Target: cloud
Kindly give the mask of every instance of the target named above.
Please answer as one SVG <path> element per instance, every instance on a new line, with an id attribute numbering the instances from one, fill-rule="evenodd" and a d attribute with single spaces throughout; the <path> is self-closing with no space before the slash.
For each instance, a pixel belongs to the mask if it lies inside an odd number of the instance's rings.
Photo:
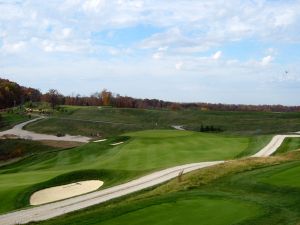
<path id="1" fill-rule="evenodd" d="M 179 63 L 178 61 L 175 65 L 175 69 L 177 70 L 181 70 L 183 66 L 183 62 L 181 60 Z"/>
<path id="2" fill-rule="evenodd" d="M 263 57 L 261 61 L 261 65 L 265 66 L 270 64 L 273 60 L 274 58 L 270 55 Z"/>
<path id="3" fill-rule="evenodd" d="M 26 46 L 26 43 L 22 41 L 18 41 L 20 42 L 10 43 L 4 43 L 4 44 L 1 49 L 2 49 L 3 52 L 8 53 L 17 53 L 24 50 Z"/>
<path id="4" fill-rule="evenodd" d="M 296 14 L 292 9 L 288 9 L 275 16 L 274 21 L 274 26 L 277 27 L 286 27 L 294 23 L 295 21 L 295 14 Z"/>
<path id="5" fill-rule="evenodd" d="M 277 71 L 284 71 L 291 64 L 298 64 L 300 53 L 300 1 L 238 0 L 225 1 L 221 0 L 191 0 L 188 4 L 183 0 L 165 1 L 154 0 L 148 1 L 144 0 L 57 0 L 41 2 L 32 0 L 14 2 L 6 0 L 0 6 L 0 64 L 3 73 L 12 74 L 18 79 L 25 78 L 24 74 L 35 74 L 33 80 L 45 71 L 44 83 L 51 78 L 71 77 L 75 80 L 91 76 L 99 83 L 105 80 L 107 89 L 121 83 L 120 77 L 132 82 L 122 86 L 134 91 L 131 85 L 141 80 L 140 94 L 149 87 L 148 83 L 164 83 L 181 86 L 184 82 L 186 88 L 200 83 L 212 90 L 217 90 L 221 97 L 227 91 L 226 87 L 241 87 L 241 91 L 248 88 L 257 88 L 257 82 L 268 86 L 271 74 L 276 77 Z M 157 92 L 163 99 L 166 95 L 165 91 Z M 35 69 L 37 65 L 41 68 L 37 73 Z M 186 74 L 182 80 L 182 69 Z M 90 59 L 94 64 L 87 63 Z M 89 84 L 96 85 L 96 81 Z M 84 85 L 90 90 L 90 86 Z"/>
<path id="6" fill-rule="evenodd" d="M 222 55 L 222 51 L 217 51 L 216 53 L 212 55 L 212 59 L 216 60 L 220 59 Z"/>
<path id="7" fill-rule="evenodd" d="M 163 53 L 161 52 L 157 52 L 152 55 L 153 59 L 159 60 L 160 59 L 163 57 Z"/>
<path id="8" fill-rule="evenodd" d="M 84 2 L 82 6 L 83 10 L 87 12 L 87 13 L 92 12 L 98 13 L 105 5 L 105 0 L 87 0 L 89 1 L 84 1 Z"/>

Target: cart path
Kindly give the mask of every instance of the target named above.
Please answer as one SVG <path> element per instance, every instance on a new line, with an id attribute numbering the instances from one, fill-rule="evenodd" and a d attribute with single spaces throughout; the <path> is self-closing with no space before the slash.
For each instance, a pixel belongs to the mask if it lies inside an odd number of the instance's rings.
<path id="1" fill-rule="evenodd" d="M 46 118 L 44 117 L 38 117 L 40 118 L 33 119 L 16 125 L 11 129 L 1 132 L 0 133 L 0 137 L 6 135 L 14 135 L 18 137 L 23 139 L 36 140 L 45 140 L 62 141 L 81 142 L 85 143 L 89 142 L 90 138 L 89 137 L 79 136 L 75 136 L 67 135 L 60 137 L 58 137 L 54 135 L 50 135 L 37 133 L 25 130 L 23 128 L 30 123 L 35 122 L 39 120 Z"/>

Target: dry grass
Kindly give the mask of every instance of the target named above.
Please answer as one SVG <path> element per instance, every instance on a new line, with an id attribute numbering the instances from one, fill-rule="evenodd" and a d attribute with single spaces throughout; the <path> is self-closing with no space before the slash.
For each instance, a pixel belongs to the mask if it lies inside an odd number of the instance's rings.
<path id="1" fill-rule="evenodd" d="M 40 143 L 43 143 L 41 144 L 57 148 L 71 148 L 79 146 L 84 144 L 85 143 L 78 142 L 62 141 L 46 140 L 41 140 Z"/>

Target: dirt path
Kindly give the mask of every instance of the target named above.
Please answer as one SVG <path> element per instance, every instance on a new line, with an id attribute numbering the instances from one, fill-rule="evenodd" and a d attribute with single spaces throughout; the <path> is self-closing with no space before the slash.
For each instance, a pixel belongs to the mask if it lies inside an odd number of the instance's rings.
<path id="1" fill-rule="evenodd" d="M 65 200 L 36 207 L 22 210 L 5 214 L 0 216 L 0 224 L 12 225 L 15 224 L 22 224 L 34 221 L 46 220 L 58 216 L 81 209 L 98 204 L 126 195 L 151 187 L 162 183 L 177 177 L 180 174 L 184 174 L 199 169 L 223 163 L 225 161 L 213 161 L 211 162 L 203 162 L 183 165 L 174 167 L 153 173 L 127 183 L 119 185 L 109 188 L 84 195 L 79 196 Z M 251 157 L 267 157 L 276 151 L 286 137 L 300 137 L 300 135 L 275 135 L 267 146 Z"/>
<path id="2" fill-rule="evenodd" d="M 13 127 L 12 129 L 1 132 L 0 133 L 0 138 L 1 136 L 10 135 L 14 135 L 18 137 L 23 139 L 38 140 L 46 140 L 61 141 L 78 142 L 82 142 L 84 143 L 89 142 L 90 138 L 82 136 L 75 136 L 67 135 L 60 137 L 58 137 L 54 135 L 41 134 L 29 131 L 23 129 L 23 127 L 29 124 L 30 123 L 43 119 L 45 117 L 41 117 L 25 122 L 21 123 Z"/>
<path id="3" fill-rule="evenodd" d="M 172 126 L 174 129 L 184 131 L 185 129 L 184 130 L 183 125 L 172 125 Z"/>

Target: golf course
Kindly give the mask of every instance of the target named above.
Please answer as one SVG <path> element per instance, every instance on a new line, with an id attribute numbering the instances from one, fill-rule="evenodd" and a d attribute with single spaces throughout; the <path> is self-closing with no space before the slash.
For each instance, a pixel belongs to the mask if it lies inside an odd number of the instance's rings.
<path id="1" fill-rule="evenodd" d="M 300 0 L 192 0 L 188 1 L 180 0 L 53 0 L 49 1 L 27 0 L 0 0 L 0 225 L 212 225 L 300 225 Z"/>
<path id="2" fill-rule="evenodd" d="M 233 124 L 231 120 L 237 117 L 236 113 L 190 111 L 189 121 L 184 118 L 179 111 L 140 110 L 88 107 L 76 107 L 62 106 L 63 110 L 57 111 L 48 118 L 36 119 L 31 120 L 25 117 L 18 122 L 29 121 L 20 127 L 33 132 L 26 133 L 33 139 L 39 133 L 46 133 L 45 138 L 56 138 L 52 141 L 41 140 L 3 139 L 0 143 L 3 153 L 11 157 L 11 163 L 3 164 L 0 168 L 0 212 L 3 214 L 24 208 L 35 209 L 30 204 L 31 196 L 41 190 L 57 186 L 92 180 L 100 180 L 102 184 L 100 190 L 110 189 L 147 175 L 170 168 L 187 164 L 184 174 L 177 178 L 166 183 L 170 178 L 178 176 L 178 172 L 165 180 L 162 186 L 150 185 L 148 189 L 135 193 L 135 191 L 114 200 L 94 206 L 41 223 L 50 224 L 76 224 L 84 218 L 85 224 L 184 224 L 187 219 L 191 225 L 200 220 L 205 224 L 248 224 L 247 221 L 263 221 L 272 205 L 261 204 L 272 195 L 267 193 L 260 197 L 260 189 L 256 190 L 256 186 L 267 185 L 271 193 L 279 185 L 281 189 L 288 188 L 297 189 L 297 184 L 293 181 L 299 169 L 298 152 L 291 152 L 300 148 L 300 137 L 287 137 L 270 159 L 248 158 L 264 148 L 279 129 L 283 134 L 285 127 L 281 128 L 272 121 L 283 123 L 295 123 L 298 119 L 297 114 L 248 113 L 247 119 L 238 117 Z M 210 117 L 215 117 L 214 126 L 221 126 L 224 132 L 198 132 L 190 127 L 199 120 L 201 124 L 212 124 Z M 85 135 L 91 139 L 88 143 L 65 142 L 53 135 L 59 133 L 78 135 Z M 177 130 L 172 127 L 174 119 L 187 130 Z M 273 118 L 264 130 L 261 124 L 267 116 Z M 244 192 L 249 189 L 252 184 L 254 193 L 245 196 Z M 276 171 L 272 176 L 259 172 L 263 169 L 269 173 Z M 214 162 L 221 165 L 207 164 L 202 166 L 201 162 Z M 20 153 L 16 159 L 15 154 L 9 155 L 9 151 Z M 218 217 L 214 215 L 217 208 L 221 209 Z M 237 176 L 242 176 L 237 182 L 231 183 Z M 246 178 L 252 174 L 252 170 L 254 179 Z M 222 161 L 230 161 L 222 165 Z M 280 166 L 273 166 L 279 162 Z M 17 123 L 11 123 L 11 127 Z M 291 157 L 291 153 L 296 157 Z"/>

